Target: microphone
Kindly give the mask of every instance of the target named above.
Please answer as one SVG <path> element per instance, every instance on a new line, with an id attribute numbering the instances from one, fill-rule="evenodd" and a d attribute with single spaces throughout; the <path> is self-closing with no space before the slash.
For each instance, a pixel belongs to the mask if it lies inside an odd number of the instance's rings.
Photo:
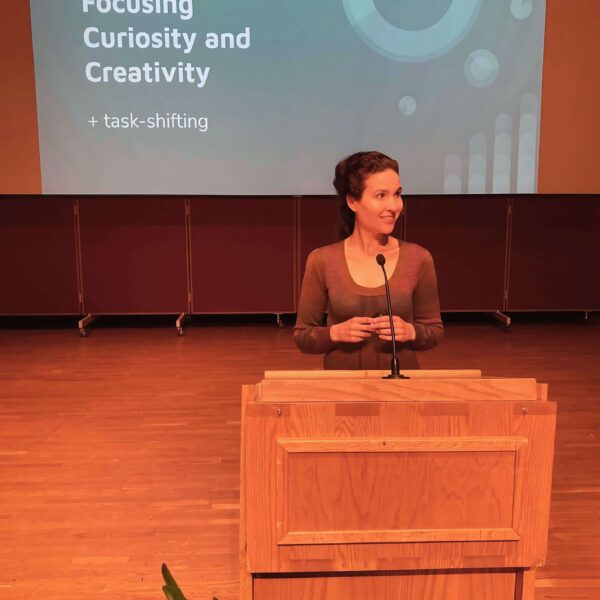
<path id="1" fill-rule="evenodd" d="M 390 321 L 391 334 L 392 338 L 392 349 L 393 357 L 391 361 L 391 371 L 389 375 L 382 378 L 386 379 L 408 379 L 408 377 L 400 373 L 399 362 L 397 356 L 395 334 L 393 319 L 390 293 L 388 280 L 385 265 L 386 260 L 384 254 L 378 254 L 376 257 L 376 262 L 382 269 L 384 277 L 388 313 Z"/>

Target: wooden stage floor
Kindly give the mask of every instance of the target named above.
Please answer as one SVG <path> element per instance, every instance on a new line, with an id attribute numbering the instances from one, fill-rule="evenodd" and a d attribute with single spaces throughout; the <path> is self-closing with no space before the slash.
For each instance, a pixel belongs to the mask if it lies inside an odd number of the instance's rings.
<path id="1" fill-rule="evenodd" d="M 79 338 L 74 330 L 0 330 L 0 599 L 93 600 L 103 598 L 162 599 L 160 565 L 166 562 L 190 600 L 212 599 L 230 600 L 238 597 L 238 566 L 240 385 L 259 381 L 265 369 L 319 368 L 322 359 L 300 354 L 293 344 L 290 328 L 280 329 L 272 325 L 195 325 L 180 339 L 171 328 L 92 328 L 90 338 Z M 535 599 L 600 599 L 600 320 L 587 323 L 564 320 L 557 322 L 517 321 L 508 334 L 490 322 L 451 322 L 439 349 L 420 355 L 423 368 L 480 368 L 487 375 L 534 377 L 550 384 L 549 394 L 559 405 L 548 559 L 546 566 L 538 570 Z"/>

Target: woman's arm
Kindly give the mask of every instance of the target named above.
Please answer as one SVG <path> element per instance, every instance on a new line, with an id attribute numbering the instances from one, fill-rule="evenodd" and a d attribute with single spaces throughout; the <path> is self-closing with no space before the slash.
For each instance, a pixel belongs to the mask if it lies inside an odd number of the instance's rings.
<path id="1" fill-rule="evenodd" d="M 320 250 L 316 249 L 308 255 L 301 292 L 296 323 L 294 327 L 294 336 L 297 347 L 304 353 L 325 354 L 331 350 L 335 344 L 331 339 L 330 332 L 330 327 L 322 325 L 327 305 L 327 290 L 324 275 L 324 267 Z"/>
<path id="2" fill-rule="evenodd" d="M 413 308 L 414 324 L 416 339 L 407 343 L 408 348 L 418 351 L 427 350 L 436 346 L 443 336 L 444 328 L 441 318 L 436 275 L 433 259 L 430 253 L 426 252 L 417 286 L 413 293 Z"/>

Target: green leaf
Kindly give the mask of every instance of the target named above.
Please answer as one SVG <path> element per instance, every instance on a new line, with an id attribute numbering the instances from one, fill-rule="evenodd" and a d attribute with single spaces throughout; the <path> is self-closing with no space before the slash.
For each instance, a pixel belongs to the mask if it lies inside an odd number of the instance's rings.
<path id="1" fill-rule="evenodd" d="M 167 599 L 168 600 L 186 600 L 182 593 L 180 589 L 171 586 L 165 585 L 162 589 Z"/>
<path id="2" fill-rule="evenodd" d="M 165 585 L 165 586 L 162 587 L 162 589 L 167 599 L 168 600 L 176 600 L 175 595 L 174 597 L 171 591 L 173 589 L 171 588 L 170 587 Z"/>
<path id="3" fill-rule="evenodd" d="M 166 585 L 162 588 L 168 600 L 186 600 L 186 599 L 182 591 L 179 587 L 171 573 L 165 563 L 163 563 L 161 569 L 164 581 L 165 581 Z"/>

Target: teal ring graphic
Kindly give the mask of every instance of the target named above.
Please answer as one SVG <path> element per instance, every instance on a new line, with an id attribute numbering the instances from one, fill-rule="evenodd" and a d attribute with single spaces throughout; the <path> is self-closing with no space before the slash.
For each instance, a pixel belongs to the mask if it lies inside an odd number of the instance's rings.
<path id="1" fill-rule="evenodd" d="M 406 62 L 422 62 L 441 56 L 453 48 L 462 40 L 472 27 L 478 15 L 483 0 L 453 0 L 446 13 L 435 24 L 420 30 L 405 30 L 391 24 L 378 12 L 373 0 L 343 0 L 343 5 L 347 16 L 353 28 L 367 45 L 380 54 L 394 60 Z"/>

